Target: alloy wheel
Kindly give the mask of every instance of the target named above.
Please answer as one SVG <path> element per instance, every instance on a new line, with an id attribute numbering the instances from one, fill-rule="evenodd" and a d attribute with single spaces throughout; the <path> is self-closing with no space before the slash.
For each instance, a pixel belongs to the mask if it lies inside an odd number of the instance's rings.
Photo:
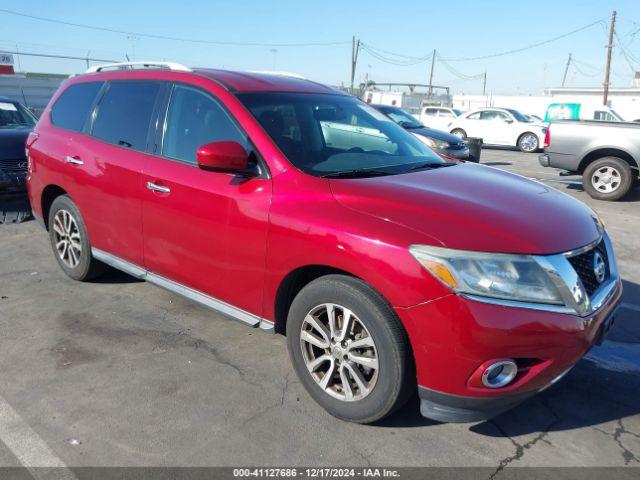
<path id="1" fill-rule="evenodd" d="M 594 171 L 591 178 L 592 186 L 598 191 L 604 193 L 611 193 L 618 189 L 622 181 L 620 173 L 618 170 L 610 166 L 604 166 Z"/>
<path id="2" fill-rule="evenodd" d="M 333 397 L 347 402 L 361 400 L 370 394 L 377 381 L 379 368 L 377 351 L 373 338 L 361 320 L 349 309 L 336 304 L 325 303 L 315 307 L 307 314 L 302 324 L 300 336 L 300 345 L 306 367 L 313 379 L 325 392 Z"/>
<path id="3" fill-rule="evenodd" d="M 82 246 L 80 232 L 76 220 L 69 211 L 62 209 L 56 212 L 53 223 L 54 238 L 55 248 L 59 257 L 65 265 L 71 268 L 77 267 L 80 262 L 82 251 Z"/>
<path id="4" fill-rule="evenodd" d="M 531 152 L 535 151 L 538 147 L 538 140 L 536 136 L 532 134 L 527 134 L 522 137 L 520 141 L 520 145 L 523 150 L 527 152 Z"/>

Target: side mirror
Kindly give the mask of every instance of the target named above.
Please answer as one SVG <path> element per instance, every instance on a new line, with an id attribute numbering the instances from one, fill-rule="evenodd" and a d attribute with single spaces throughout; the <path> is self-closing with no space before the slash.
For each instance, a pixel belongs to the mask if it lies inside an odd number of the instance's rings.
<path id="1" fill-rule="evenodd" d="M 512 124 L 513 122 L 513 120 L 511 119 L 505 119 L 504 122 L 508 124 Z"/>
<path id="2" fill-rule="evenodd" d="M 204 170 L 231 173 L 235 173 L 247 176 L 251 176 L 248 162 L 249 158 L 245 149 L 239 143 L 231 141 L 221 141 L 208 143 L 198 148 L 196 154 L 196 159 L 199 167 Z"/>

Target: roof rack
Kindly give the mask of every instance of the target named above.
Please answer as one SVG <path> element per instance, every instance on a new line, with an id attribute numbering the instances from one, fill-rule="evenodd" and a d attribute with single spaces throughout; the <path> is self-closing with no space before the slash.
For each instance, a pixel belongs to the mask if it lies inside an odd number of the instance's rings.
<path id="1" fill-rule="evenodd" d="M 87 69 L 85 73 L 94 73 L 109 69 L 125 70 L 140 69 L 151 69 L 155 68 L 164 69 L 175 71 L 191 72 L 192 70 L 188 67 L 174 62 L 156 61 L 146 62 L 138 61 L 136 62 L 126 62 L 97 65 Z"/>
<path id="2" fill-rule="evenodd" d="M 289 77 L 306 80 L 307 79 L 303 76 L 294 72 L 280 71 L 258 70 L 248 70 L 245 72 L 250 73 L 259 74 L 272 75 Z"/>

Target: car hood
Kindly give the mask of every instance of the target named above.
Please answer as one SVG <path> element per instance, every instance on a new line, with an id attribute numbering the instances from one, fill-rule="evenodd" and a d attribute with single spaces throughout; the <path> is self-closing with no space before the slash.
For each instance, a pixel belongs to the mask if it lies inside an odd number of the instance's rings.
<path id="1" fill-rule="evenodd" d="M 24 128 L 8 129 L 0 128 L 0 159 L 20 159 L 25 158 L 25 146 L 27 137 L 31 130 L 30 128 Z"/>
<path id="2" fill-rule="evenodd" d="M 591 209 L 582 203 L 559 191 L 523 177 L 496 169 L 471 163 L 464 163 L 459 165 L 398 175 L 353 179 L 331 179 L 330 186 L 335 199 L 344 206 L 414 230 L 434 239 L 449 248 L 480 251 L 528 254 L 549 254 L 567 251 L 587 244 L 597 239 L 599 234 Z M 426 241 L 424 236 L 417 236 L 416 242 Z"/>
<path id="3" fill-rule="evenodd" d="M 422 136 L 432 138 L 437 140 L 446 142 L 450 144 L 456 144 L 463 143 L 460 138 L 444 131 L 439 130 L 426 127 L 422 127 L 420 128 L 412 128 L 407 130 L 410 132 Z"/>

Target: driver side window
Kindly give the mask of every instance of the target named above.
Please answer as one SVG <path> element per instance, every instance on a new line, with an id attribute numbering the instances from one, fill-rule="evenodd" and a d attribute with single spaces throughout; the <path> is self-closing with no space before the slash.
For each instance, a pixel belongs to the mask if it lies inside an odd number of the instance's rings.
<path id="1" fill-rule="evenodd" d="M 181 85 L 176 85 L 173 90 L 168 108 L 167 119 L 162 151 L 162 155 L 191 164 L 196 164 L 196 152 L 199 147 L 207 143 L 221 141 L 236 141 L 246 148 L 247 144 L 245 137 L 220 104 L 212 97 L 196 89 Z"/>

